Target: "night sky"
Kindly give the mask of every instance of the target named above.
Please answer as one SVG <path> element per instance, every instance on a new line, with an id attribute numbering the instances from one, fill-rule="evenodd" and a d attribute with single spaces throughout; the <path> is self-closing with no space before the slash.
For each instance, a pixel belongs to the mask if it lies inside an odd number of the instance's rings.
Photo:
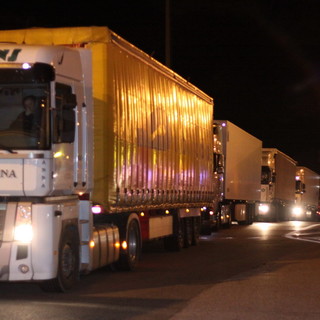
<path id="1" fill-rule="evenodd" d="M 215 118 L 229 120 L 263 141 L 263 147 L 275 147 L 289 155 L 300 164 L 320 173 L 320 131 L 318 125 L 320 121 L 320 0 L 314 0 L 196 0 L 170 0 L 170 57 L 172 69 L 215 99 Z M 165 26 L 166 17 L 165 0 L 130 0 L 99 1 L 93 0 L 81 3 L 77 1 L 35 1 L 29 0 L 17 6 L 13 0 L 2 4 L 0 29 L 11 29 L 37 27 L 49 27 L 105 25 L 129 41 L 164 64 L 166 47 Z"/>

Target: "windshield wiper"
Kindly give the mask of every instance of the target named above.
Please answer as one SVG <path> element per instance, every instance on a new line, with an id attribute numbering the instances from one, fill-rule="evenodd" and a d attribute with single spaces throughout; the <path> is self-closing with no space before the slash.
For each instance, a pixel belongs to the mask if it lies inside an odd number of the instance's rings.
<path id="1" fill-rule="evenodd" d="M 14 154 L 18 153 L 12 150 L 12 149 L 1 144 L 0 145 L 0 149 L 1 149 L 13 154 Z"/>

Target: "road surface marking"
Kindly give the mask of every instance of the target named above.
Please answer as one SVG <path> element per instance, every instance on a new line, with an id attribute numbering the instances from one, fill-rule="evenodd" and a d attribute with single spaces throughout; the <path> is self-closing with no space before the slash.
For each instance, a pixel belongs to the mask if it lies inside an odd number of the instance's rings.
<path id="1" fill-rule="evenodd" d="M 291 232 L 286 234 L 285 237 L 290 239 L 304 241 L 309 242 L 320 243 L 320 230 L 312 232 L 312 230 L 310 233 L 310 229 L 314 228 L 318 228 L 320 227 L 319 223 L 315 225 L 307 226 L 307 227 L 297 230 Z"/>

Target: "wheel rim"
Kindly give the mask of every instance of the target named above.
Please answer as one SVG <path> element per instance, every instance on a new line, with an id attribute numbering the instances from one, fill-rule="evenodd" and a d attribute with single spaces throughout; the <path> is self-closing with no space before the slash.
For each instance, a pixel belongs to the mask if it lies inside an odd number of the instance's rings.
<path id="1" fill-rule="evenodd" d="M 131 261 L 135 261 L 137 259 L 137 255 L 139 243 L 138 237 L 134 224 L 132 224 L 128 236 L 128 254 Z"/>

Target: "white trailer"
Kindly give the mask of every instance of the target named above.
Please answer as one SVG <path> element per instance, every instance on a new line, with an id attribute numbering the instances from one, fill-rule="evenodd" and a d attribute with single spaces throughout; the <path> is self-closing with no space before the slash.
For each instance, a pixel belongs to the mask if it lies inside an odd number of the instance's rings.
<path id="1" fill-rule="evenodd" d="M 214 120 L 214 165 L 215 199 L 215 206 L 211 208 L 211 212 L 204 212 L 203 215 L 202 223 L 208 231 L 217 224 L 220 225 L 230 226 L 232 220 L 239 224 L 251 224 L 254 220 L 256 204 L 260 199 L 261 156 L 262 141 L 258 139 L 229 121 L 223 120 Z"/>
<path id="2" fill-rule="evenodd" d="M 279 221 L 288 220 L 295 200 L 295 189 L 296 161 L 276 148 L 263 148 L 262 153 L 261 185 L 261 200 L 257 214 L 257 221 Z"/>

